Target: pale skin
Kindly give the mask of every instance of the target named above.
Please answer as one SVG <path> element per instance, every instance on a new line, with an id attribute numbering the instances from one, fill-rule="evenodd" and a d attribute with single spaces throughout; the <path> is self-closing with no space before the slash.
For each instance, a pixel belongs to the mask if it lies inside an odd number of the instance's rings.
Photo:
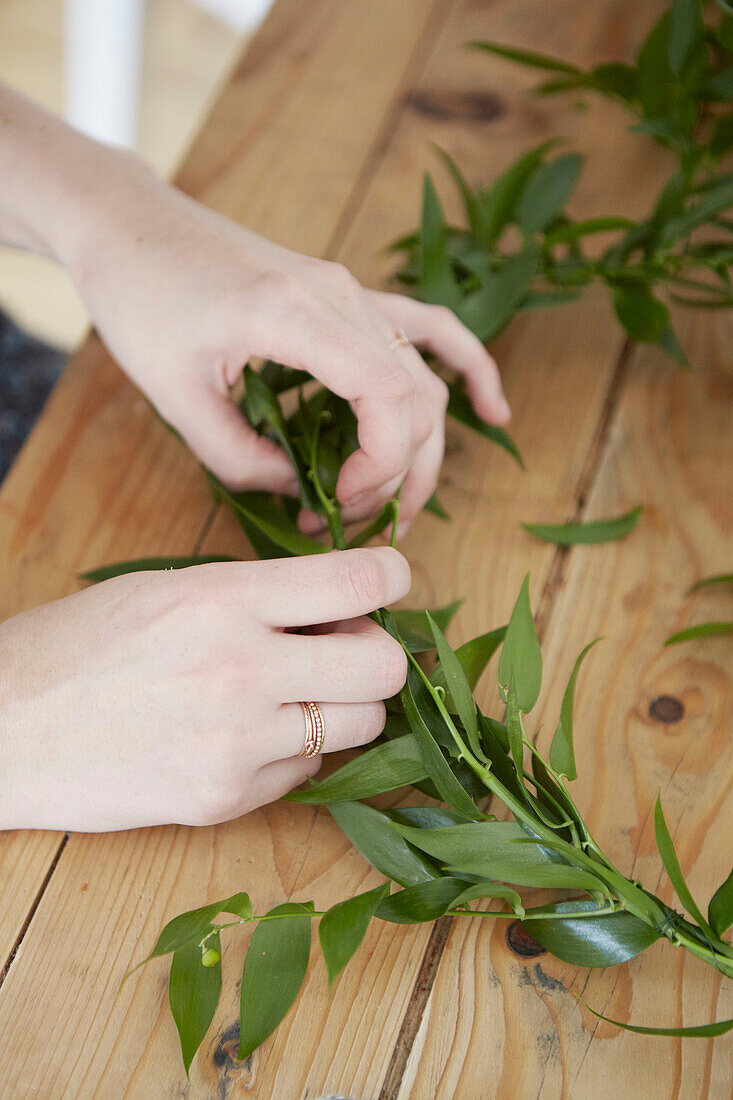
<path id="1" fill-rule="evenodd" d="M 304 725 L 298 699 L 318 700 L 325 717 L 327 752 L 368 743 L 381 732 L 385 715 L 383 701 L 401 688 L 407 671 L 401 647 L 366 615 L 407 595 L 410 569 L 399 552 L 383 546 L 282 561 L 207 565 L 171 573 L 139 573 L 105 583 L 0 623 L 0 828 L 43 828 L 100 831 L 166 823 L 208 824 L 234 817 L 277 798 L 318 770 L 322 757 L 300 758 Z M 0 86 L 0 242 L 50 256 L 69 270 L 104 341 L 121 366 L 206 465 L 230 487 L 296 493 L 295 476 L 283 451 L 251 430 L 230 400 L 230 390 L 250 357 L 269 358 L 307 371 L 350 402 L 357 416 L 360 446 L 343 467 L 336 490 L 347 522 L 369 516 L 402 485 L 401 536 L 435 489 L 443 456 L 447 389 L 415 349 L 427 348 L 462 375 L 477 413 L 494 424 L 505 424 L 510 415 L 495 363 L 477 339 L 448 310 L 365 288 L 343 267 L 289 251 L 212 212 L 156 178 L 133 156 L 92 142 Z M 299 525 L 310 533 L 320 529 L 321 518 L 302 511 Z M 389 350 L 398 328 L 416 345 Z"/>

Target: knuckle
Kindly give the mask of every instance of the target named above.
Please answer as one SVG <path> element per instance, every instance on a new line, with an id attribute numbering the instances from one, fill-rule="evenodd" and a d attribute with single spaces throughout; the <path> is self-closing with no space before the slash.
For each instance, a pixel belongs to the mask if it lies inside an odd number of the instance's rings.
<path id="1" fill-rule="evenodd" d="M 441 412 L 445 412 L 448 404 L 450 392 L 448 386 L 445 381 L 433 373 L 430 383 L 429 390 Z"/>
<path id="2" fill-rule="evenodd" d="M 349 606 L 355 602 L 360 607 L 365 606 L 373 610 L 383 602 L 386 585 L 384 570 L 374 554 L 367 550 L 357 550 L 343 555 L 340 565 L 342 572 L 342 582 L 345 588 Z"/>
<path id="3" fill-rule="evenodd" d="M 390 636 L 385 634 L 384 638 L 379 640 L 381 651 L 376 657 L 376 674 L 380 692 L 383 698 L 388 698 L 400 691 L 405 682 L 407 674 L 407 658 L 401 646 Z"/>
<path id="4" fill-rule="evenodd" d="M 212 783 L 207 785 L 201 784 L 197 785 L 195 794 L 190 801 L 190 806 L 185 824 L 204 826 L 217 824 L 240 815 L 242 811 L 241 793 L 234 787 L 220 783 Z"/>
<path id="5" fill-rule="evenodd" d="M 352 295 L 361 291 L 361 286 L 357 280 L 346 266 L 338 262 L 330 262 L 328 265 L 328 275 L 332 282 L 340 292 L 348 295 Z"/>
<path id="6" fill-rule="evenodd" d="M 410 373 L 405 368 L 390 372 L 384 379 L 382 385 L 383 401 L 392 404 L 401 404 L 413 402 L 416 396 L 417 388 L 415 381 Z"/>
<path id="7" fill-rule="evenodd" d="M 414 442 L 418 445 L 425 443 L 432 433 L 433 427 L 433 421 L 432 417 L 425 406 L 421 406 L 415 413 L 413 425 L 413 436 Z"/>

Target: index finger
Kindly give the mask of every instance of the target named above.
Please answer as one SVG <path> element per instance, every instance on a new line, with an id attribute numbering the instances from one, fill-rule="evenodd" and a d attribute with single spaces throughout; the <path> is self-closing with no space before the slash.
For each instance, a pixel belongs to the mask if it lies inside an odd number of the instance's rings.
<path id="1" fill-rule="evenodd" d="M 246 563 L 247 589 L 246 596 L 249 609 L 264 624 L 275 627 L 299 627 L 356 618 L 401 599 L 409 591 L 411 578 L 409 564 L 399 552 L 389 547 L 354 549 L 307 557 Z M 236 571 L 240 563 L 225 563 L 214 568 Z"/>

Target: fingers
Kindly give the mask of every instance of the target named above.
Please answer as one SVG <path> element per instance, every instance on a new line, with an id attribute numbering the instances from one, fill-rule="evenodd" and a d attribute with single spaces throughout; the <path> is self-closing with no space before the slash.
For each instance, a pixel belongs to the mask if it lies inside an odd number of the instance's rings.
<path id="1" fill-rule="evenodd" d="M 381 310 L 395 326 L 403 328 L 416 344 L 426 348 L 464 378 L 468 394 L 478 415 L 495 424 L 506 424 L 512 415 L 504 394 L 497 365 L 478 338 L 448 308 L 427 305 L 405 296 L 372 291 L 371 295 Z"/>
<path id="2" fill-rule="evenodd" d="M 299 758 L 284 759 L 265 764 L 259 771 L 257 779 L 257 800 L 259 804 L 276 800 L 286 794 L 295 787 L 304 782 L 306 778 L 315 776 L 319 770 L 322 762 L 322 756 L 319 754 L 309 759 Z"/>
<path id="3" fill-rule="evenodd" d="M 297 496 L 298 488 L 293 468 L 284 452 L 275 444 L 254 431 L 228 397 L 213 387 L 202 387 L 201 398 L 185 401 L 182 413 L 171 420 L 203 463 L 228 487 L 235 490 L 265 489 L 274 492 Z"/>
<path id="4" fill-rule="evenodd" d="M 445 419 L 441 418 L 436 422 L 434 432 L 417 454 L 403 487 L 397 531 L 397 538 L 402 538 L 435 490 L 444 458 L 445 444 Z"/>
<path id="5" fill-rule="evenodd" d="M 324 738 L 322 753 L 329 753 L 359 746 L 372 741 L 380 734 L 385 725 L 386 711 L 382 700 L 368 703 L 319 703 L 324 723 Z M 270 760 L 298 757 L 304 746 L 305 724 L 303 710 L 299 703 L 290 703 L 281 707 L 271 738 L 268 733 L 267 752 Z"/>
<path id="6" fill-rule="evenodd" d="M 236 563 L 215 566 L 218 570 L 231 568 L 233 578 L 239 571 L 247 580 L 246 598 L 249 610 L 263 623 L 277 627 L 297 627 L 354 618 L 401 599 L 410 590 L 410 567 L 400 553 L 388 547 L 334 552 L 296 559 L 274 560 L 247 563 L 245 571 Z M 301 694 L 294 699 L 307 697 Z"/>
<path id="7" fill-rule="evenodd" d="M 277 647 L 278 665 L 285 671 L 279 682 L 278 695 L 284 703 L 311 700 L 322 702 L 350 703 L 379 702 L 399 692 L 404 684 L 407 672 L 407 660 L 401 646 L 384 630 L 377 635 L 339 633 L 313 636 L 282 634 Z"/>

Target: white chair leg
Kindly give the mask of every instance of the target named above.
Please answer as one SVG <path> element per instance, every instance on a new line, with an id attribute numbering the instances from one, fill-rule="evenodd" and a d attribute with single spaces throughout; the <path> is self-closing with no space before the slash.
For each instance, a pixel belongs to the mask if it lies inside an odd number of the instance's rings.
<path id="1" fill-rule="evenodd" d="M 89 135 L 105 142 L 131 147 L 135 145 L 145 0 L 65 0 L 66 34 L 66 84 L 67 96 L 66 115 L 69 122 Z"/>

